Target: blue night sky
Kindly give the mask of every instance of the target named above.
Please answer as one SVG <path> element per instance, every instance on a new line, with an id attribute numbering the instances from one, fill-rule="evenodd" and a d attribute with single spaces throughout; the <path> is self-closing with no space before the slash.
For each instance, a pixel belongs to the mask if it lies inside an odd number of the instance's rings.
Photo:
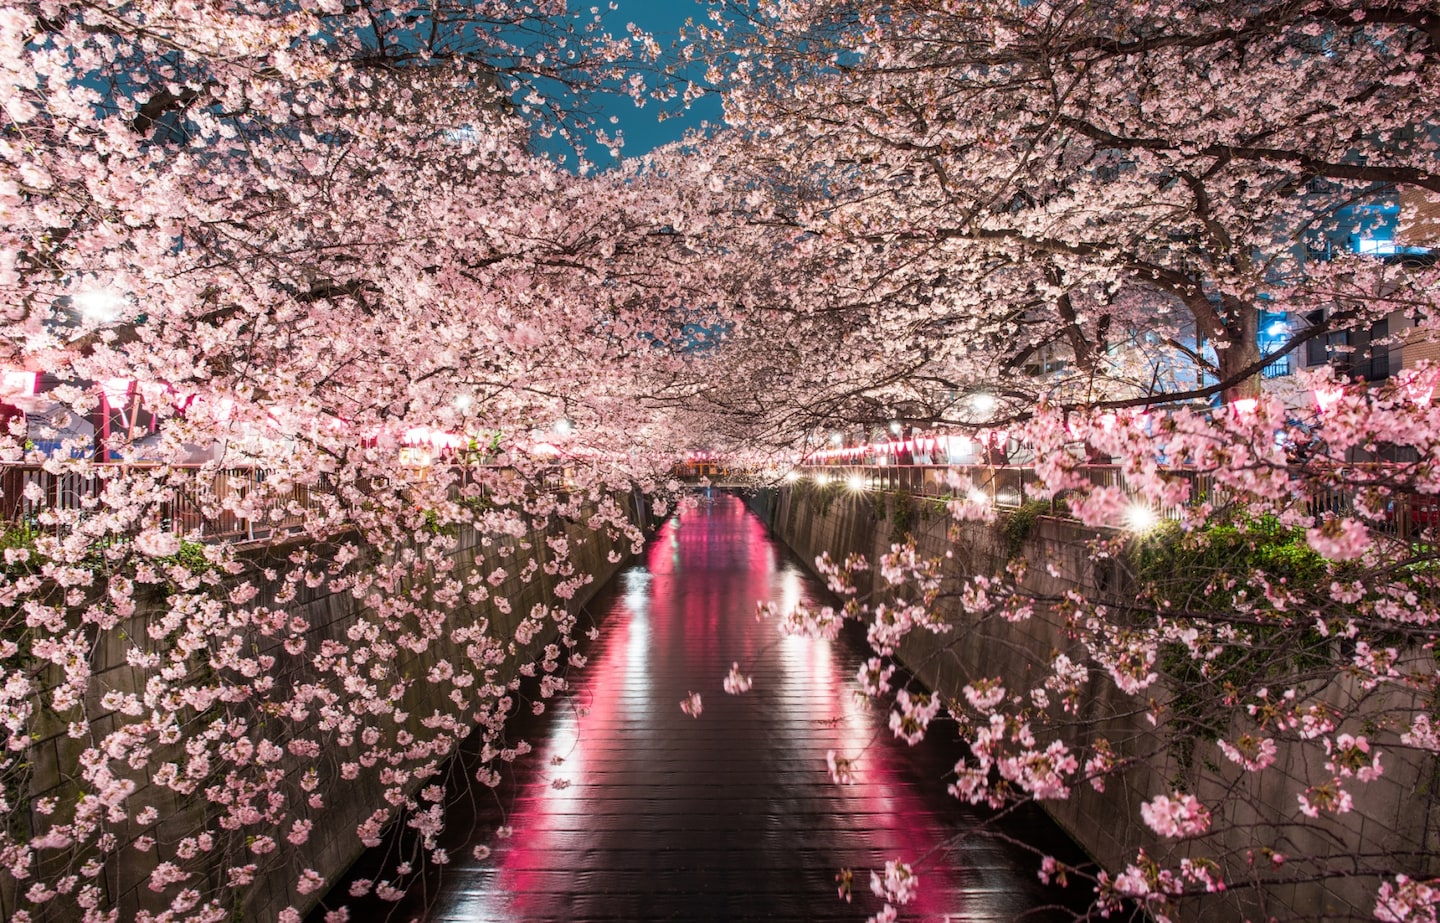
<path id="1" fill-rule="evenodd" d="M 626 140 L 625 156 L 638 156 L 663 144 L 680 139 L 686 130 L 699 127 L 702 121 L 718 123 L 722 116 L 720 101 L 715 97 L 705 97 L 697 101 L 679 117 L 674 117 L 662 122 L 657 118 L 661 109 L 652 103 L 639 110 L 626 98 L 607 106 L 607 115 L 617 115 Z M 687 17 L 704 23 L 710 5 L 702 0 L 616 0 L 618 9 L 609 13 L 607 19 L 618 32 L 630 21 L 654 35 L 662 49 L 668 50 L 677 37 Z"/>
<path id="2" fill-rule="evenodd" d="M 703 122 L 718 123 L 723 119 L 719 97 L 708 96 L 694 102 L 688 110 L 680 112 L 678 103 L 666 104 L 670 118 L 660 121 L 661 106 L 653 101 L 638 109 L 629 97 L 622 94 L 600 94 L 592 102 L 598 110 L 598 123 L 608 131 L 619 129 L 624 134 L 624 157 L 640 156 L 661 145 L 680 139 L 687 130 L 701 127 Z M 705 22 L 711 5 L 705 0 L 615 0 L 617 9 L 608 11 L 609 0 L 579 0 L 572 8 L 583 15 L 591 5 L 600 7 L 607 30 L 617 37 L 626 35 L 626 23 L 633 23 L 652 35 L 664 53 L 670 53 L 687 18 Z M 602 170 L 615 162 L 603 147 L 592 145 L 588 157 Z M 564 150 L 563 145 L 550 142 L 539 144 L 540 150 L 555 153 Z M 613 126 L 608 122 L 612 116 L 618 120 Z M 573 154 L 566 161 L 573 166 Z"/>

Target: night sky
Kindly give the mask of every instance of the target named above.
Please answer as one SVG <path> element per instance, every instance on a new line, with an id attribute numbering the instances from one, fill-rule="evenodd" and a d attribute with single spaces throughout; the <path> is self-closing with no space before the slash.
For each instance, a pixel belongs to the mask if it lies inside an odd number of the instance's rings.
<path id="1" fill-rule="evenodd" d="M 661 106 L 653 101 L 638 109 L 629 97 L 619 93 L 598 95 L 590 102 L 598 109 L 600 125 L 607 130 L 621 129 L 625 140 L 623 155 L 628 158 L 642 155 L 661 145 L 680 139 L 688 129 L 701 127 L 703 122 L 716 123 L 721 122 L 722 112 L 719 97 L 711 96 L 696 100 L 687 111 L 679 111 L 679 103 L 667 103 L 664 111 L 670 117 L 660 121 Z M 687 17 L 703 23 L 711 5 L 704 0 L 616 0 L 617 10 L 607 10 L 610 0 L 579 0 L 574 6 L 575 12 L 584 14 L 592 4 L 602 9 L 606 26 L 616 36 L 626 35 L 626 23 L 633 23 L 652 34 L 664 53 L 671 50 Z M 601 170 L 614 164 L 606 149 L 593 144 L 588 152 L 590 158 Z M 537 142 L 538 149 L 552 155 L 565 151 L 563 142 Z M 572 154 L 566 161 L 573 167 L 574 158 Z M 619 121 L 611 125 L 611 116 Z"/>
<path id="2" fill-rule="evenodd" d="M 659 108 L 652 104 L 641 110 L 623 98 L 609 112 L 618 117 L 626 139 L 625 156 L 635 156 L 643 154 L 660 145 L 680 139 L 686 130 L 700 126 L 702 121 L 717 123 L 723 118 L 718 97 L 707 97 L 697 101 L 680 117 L 658 121 Z M 709 4 L 700 0 L 617 0 L 619 9 L 609 14 L 621 29 L 628 22 L 633 22 L 653 34 L 663 49 L 670 49 L 687 17 L 704 22 Z"/>

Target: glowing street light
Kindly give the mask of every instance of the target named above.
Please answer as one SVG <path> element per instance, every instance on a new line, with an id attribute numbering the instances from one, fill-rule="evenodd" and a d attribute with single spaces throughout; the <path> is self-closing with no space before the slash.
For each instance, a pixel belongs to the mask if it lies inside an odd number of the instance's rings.
<path id="1" fill-rule="evenodd" d="M 1159 517 L 1155 510 L 1145 504 L 1134 503 L 1129 506 L 1126 516 L 1127 523 L 1132 530 L 1138 532 L 1144 532 L 1154 527 L 1159 522 Z"/>
<path id="2" fill-rule="evenodd" d="M 84 320 L 99 324 L 114 322 L 120 317 L 126 305 L 126 299 L 124 295 L 112 289 L 101 287 L 85 287 L 71 296 L 71 302 Z"/>
<path id="3" fill-rule="evenodd" d="M 865 489 L 865 484 L 864 480 L 860 474 L 854 473 L 847 478 L 847 486 L 851 491 L 860 492 Z"/>

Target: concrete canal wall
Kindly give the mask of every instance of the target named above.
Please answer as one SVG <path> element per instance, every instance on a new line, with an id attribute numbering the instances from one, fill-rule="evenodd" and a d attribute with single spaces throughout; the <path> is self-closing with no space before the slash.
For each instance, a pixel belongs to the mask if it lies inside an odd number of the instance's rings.
<path id="1" fill-rule="evenodd" d="M 1277 763 L 1261 775 L 1243 775 L 1219 756 L 1212 741 L 1199 741 L 1196 758 L 1183 760 L 1154 734 L 1144 716 L 1145 705 L 1122 693 L 1092 664 L 1089 696 L 1059 734 L 1074 746 L 1103 737 L 1137 764 L 1099 793 L 1086 783 L 1075 786 L 1069 800 L 1041 802 L 1047 811 L 1100 865 L 1114 874 L 1134 859 L 1137 848 L 1177 866 L 1185 845 L 1157 839 L 1139 820 L 1139 805 L 1156 795 L 1173 793 L 1177 784 L 1212 806 L 1231 794 L 1238 814 L 1227 819 L 1235 832 L 1220 846 L 1238 858 L 1260 844 L 1272 844 L 1282 853 L 1332 856 L 1326 867 L 1344 869 L 1351 854 L 1406 854 L 1411 878 L 1440 875 L 1440 804 L 1437 800 L 1437 761 L 1433 755 L 1383 746 L 1385 775 L 1367 785 L 1351 785 L 1355 809 L 1327 824 L 1299 825 L 1298 798 L 1317 779 L 1329 777 L 1314 747 L 1281 747 Z M 824 551 L 837 561 L 857 552 L 873 561 L 909 532 L 924 556 L 951 556 L 949 578 L 997 574 L 1017 555 L 1030 563 L 1022 589 L 1049 596 L 1074 590 L 1096 601 L 1135 599 L 1124 569 L 1112 560 L 1097 568 L 1086 547 L 1099 533 L 1067 520 L 1039 516 L 1020 542 L 1000 524 L 954 523 L 934 504 L 901 495 L 865 494 L 803 485 L 758 491 L 747 496 L 751 507 L 809 566 Z M 1056 652 L 1070 648 L 1061 616 L 1038 607 L 1032 619 L 1012 624 L 996 618 L 977 623 L 962 616 L 957 606 L 949 612 L 950 634 L 912 633 L 898 655 L 927 686 L 955 698 L 971 679 L 998 676 L 1011 692 L 1035 687 Z M 1191 921 L 1264 919 L 1272 915 L 1305 919 L 1370 918 L 1375 902 L 1376 879 L 1333 877 L 1307 884 L 1262 885 L 1267 858 L 1256 854 L 1258 875 L 1239 858 L 1224 874 L 1231 887 L 1226 895 L 1189 904 L 1183 914 Z M 1334 701 L 1346 701 L 1360 692 L 1341 679 L 1324 693 Z M 1397 700 L 1372 696 L 1371 712 L 1378 721 Z M 871 568 L 872 585 L 859 589 L 880 592 L 881 575 Z"/>
<path id="2" fill-rule="evenodd" d="M 218 813 L 200 790 L 188 798 L 151 779 L 156 766 L 171 760 L 186 766 L 183 744 L 155 750 L 128 803 L 156 807 L 159 820 L 146 827 L 132 826 L 109 853 L 102 873 L 107 906 L 118 908 L 120 921 L 134 920 L 139 912 L 164 910 L 174 889 L 162 896 L 148 889 L 148 877 L 160 862 L 173 861 L 194 876 L 187 882 L 205 892 L 241 895 L 229 918 L 259 923 L 275 920 L 288 905 L 304 910 L 325 894 L 326 887 L 302 895 L 294 888 L 299 869 L 314 869 L 327 883 L 336 880 L 364 850 L 355 828 L 387 806 L 385 791 L 397 783 L 413 794 L 420 780 L 380 782 L 377 769 L 351 781 L 340 778 L 341 762 L 363 760 L 365 748 L 359 739 L 351 748 L 333 747 L 309 759 L 288 754 L 274 764 L 286 777 L 276 788 L 298 793 L 305 773 L 317 774 L 309 789 L 325 797 L 325 810 L 316 811 L 309 839 L 297 847 L 285 842 L 284 831 L 257 826 L 217 836 L 218 845 L 208 853 L 187 859 L 177 856 L 177 844 L 215 826 Z M 556 522 L 517 536 L 482 535 L 471 529 L 456 530 L 448 556 L 452 574 L 461 577 L 507 568 L 506 581 L 490 588 L 491 597 L 509 600 L 508 613 L 487 601 L 475 606 L 460 600 L 453 609 L 457 625 L 488 617 L 492 637 L 514 638 L 516 626 L 536 604 L 564 605 L 574 614 L 631 559 L 630 546 L 596 533 L 583 522 Z M 82 751 L 114 730 L 122 716 L 102 710 L 98 700 L 109 689 L 143 696 L 146 672 L 126 662 L 131 638 L 155 637 L 149 630 L 170 611 L 166 598 L 158 593 L 129 620 L 96 640 L 87 710 L 93 721 L 84 739 L 70 738 L 64 721 L 55 719 L 32 740 L 28 789 L 22 796 L 32 805 L 49 797 L 72 807 L 81 790 L 78 763 Z M 278 600 L 279 584 L 258 582 L 259 596 L 246 605 L 272 607 L 307 621 L 307 651 L 316 652 L 328 639 L 352 645 L 348 633 L 365 616 L 364 594 L 301 586 L 297 598 Z M 432 666 L 443 658 L 454 664 L 468 663 L 465 645 L 446 636 L 418 655 L 404 649 L 385 669 L 384 681 L 409 680 L 401 726 L 423 737 L 422 722 L 436 713 L 456 714 L 457 706 L 446 698 L 455 686 L 426 681 Z M 594 578 L 565 603 L 556 597 L 555 587 L 565 576 L 545 572 L 551 555 L 545 539 L 566 535 L 574 572 Z M 318 572 L 333 562 L 302 542 L 266 546 L 249 552 L 256 571 L 273 561 L 279 571 L 292 554 L 314 554 L 308 565 Z M 259 875 L 252 885 L 231 891 L 224 879 L 224 867 L 269 858 L 268 867 L 289 871 Z M 0 919 L 7 919 L 16 910 L 16 890 L 29 886 L 0 871 Z M 641 528 L 649 528 L 647 506 L 638 494 L 614 497 Z M 246 642 L 255 658 L 277 650 L 281 641 L 251 628 Z M 246 842 L 255 835 L 274 835 L 279 850 L 267 857 L 248 856 Z M 74 921 L 74 905 L 54 901 L 35 920 Z M 520 582 L 520 553 L 538 555 L 540 566 L 529 583 Z M 516 676 L 517 657 L 497 666 L 496 682 L 503 684 Z M 292 671 L 276 681 L 297 686 L 312 679 L 291 660 Z M 547 621 L 545 631 L 529 644 L 533 651 L 554 638 L 555 626 Z M 140 836 L 154 838 L 155 847 L 142 851 L 134 847 Z M 210 716 L 198 715 L 186 732 L 204 727 Z M 393 727 L 388 717 L 368 723 Z M 253 724 L 264 725 L 264 714 L 255 714 Z"/>

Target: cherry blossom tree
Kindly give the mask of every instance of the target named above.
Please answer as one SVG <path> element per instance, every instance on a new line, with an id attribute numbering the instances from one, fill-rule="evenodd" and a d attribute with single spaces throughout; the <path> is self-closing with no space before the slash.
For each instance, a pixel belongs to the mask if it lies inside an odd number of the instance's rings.
<path id="1" fill-rule="evenodd" d="M 673 434 L 664 408 L 642 402 L 681 365 L 691 277 L 654 268 L 684 258 L 680 232 L 704 223 L 687 168 L 644 167 L 586 180 L 529 153 L 530 133 L 584 131 L 586 115 L 545 92 L 558 82 L 567 93 L 610 79 L 628 44 L 563 16 L 563 5 L 485 2 L 456 7 L 357 5 L 197 8 L 165 3 L 104 8 L 16 3 L 0 12 L 6 67 L 0 253 L 5 363 L 47 370 L 63 381 L 51 395 L 78 416 L 103 409 L 108 381 L 130 382 L 158 423 L 158 446 L 116 433 L 96 459 L 85 445 L 45 458 L 26 443 L 42 436 L 18 421 L 0 440 L 0 458 L 98 485 L 95 505 L 50 507 L 36 481 L 24 493 L 38 517 L 8 539 L 0 596 L 3 613 L 4 816 L 0 902 L 8 919 L 229 919 L 257 883 L 283 874 L 299 912 L 326 884 L 291 856 L 331 820 L 342 787 L 376 785 L 384 804 L 358 827 L 357 846 L 398 825 L 415 831 L 416 847 L 375 890 L 398 895 L 425 861 L 444 861 L 437 844 L 443 773 L 459 742 L 478 732 L 481 783 L 528 747 L 505 738 L 505 718 L 523 704 L 537 711 L 564 689 L 580 627 L 569 601 L 590 578 L 571 561 L 574 541 L 613 543 L 612 562 L 642 539 L 634 518 L 616 498 L 638 487 L 663 510 Z M 176 496 L 192 497 L 207 517 L 298 529 L 272 552 L 198 540 L 174 519 Z M 337 636 L 296 613 L 319 590 L 359 599 L 360 614 Z M 31 799 L 37 747 L 71 752 L 78 775 L 44 798 Z M 454 569 L 456 547 L 473 539 L 511 562 L 487 572 Z M 450 686 L 448 712 L 411 714 L 415 683 Z M 416 437 L 449 454 L 418 472 L 400 450 Z M 221 490 L 235 470 L 264 472 L 242 492 Z M 550 594 L 527 612 L 512 611 L 542 581 Z"/>
<path id="2" fill-rule="evenodd" d="M 747 157 L 778 181 L 751 183 L 754 219 L 795 237 L 795 265 L 808 284 L 781 283 L 786 294 L 764 309 L 799 313 L 811 348 L 836 350 L 829 367 L 864 369 L 830 387 L 815 381 L 811 404 L 840 405 L 867 383 L 879 402 L 926 419 L 960 420 L 951 395 L 982 386 L 1024 410 L 1044 392 L 1055 402 L 1162 401 L 1223 393 L 1229 399 L 1256 395 L 1261 368 L 1311 338 L 1414 308 L 1403 267 L 1344 257 L 1317 263 L 1347 231 L 1372 232 L 1353 208 L 1410 190 L 1435 195 L 1434 12 L 1424 3 L 1265 4 L 893 3 L 861 9 L 845 2 L 765 3 L 732 37 L 731 59 L 717 61 L 711 76 L 727 86 L 727 117 L 756 139 Z M 1262 356 L 1256 335 L 1262 311 L 1290 314 L 1290 332 Z"/>
<path id="3" fill-rule="evenodd" d="M 1058 594 L 1028 580 L 1041 561 L 961 574 L 903 544 L 875 566 L 884 594 L 860 587 L 860 561 L 824 565 L 845 611 L 782 614 L 792 630 L 834 632 L 843 616 L 867 620 L 877 653 L 860 682 L 895 703 L 894 732 L 914 741 L 947 709 L 973 750 L 952 781 L 956 796 L 1001 805 L 1094 787 L 1164 754 L 1179 781 L 1134 806 L 1155 841 L 1107 874 L 1036 861 L 1044 876 L 1091 874 L 1099 912 L 1131 899 L 1164 916 L 1189 896 L 1346 876 L 1366 883 L 1380 919 L 1423 919 L 1434 901 L 1433 869 L 1391 850 L 1338 866 L 1337 849 L 1281 847 L 1236 813 L 1288 753 L 1302 753 L 1314 782 L 1273 829 L 1332 832 L 1360 788 L 1395 771 L 1392 752 L 1433 750 L 1433 546 L 1384 530 L 1389 512 L 1438 492 L 1432 369 L 1368 391 L 1317 373 L 1325 410 L 1257 393 L 1256 372 L 1306 339 L 1404 309 L 1422 334 L 1434 328 L 1434 271 L 1376 260 L 1310 258 L 1352 209 L 1400 193 L 1436 193 L 1436 13 L 1422 3 L 759 3 L 738 32 L 699 23 L 697 37 L 728 43 L 711 70 L 735 129 L 674 146 L 601 175 L 561 169 L 529 150 L 536 133 L 584 146 L 599 130 L 582 103 L 588 89 L 635 84 L 627 64 L 657 51 L 642 33 L 615 36 L 557 2 L 71 5 L 15 0 L 1 6 L 0 351 L 5 363 L 58 375 L 54 398 L 76 415 L 107 414 L 112 382 L 155 417 L 158 445 L 127 434 L 44 457 L 22 420 L 0 435 L 0 459 L 97 485 L 92 503 L 47 508 L 39 480 L 19 491 L 40 512 L 7 546 L 0 580 L 1 908 L 12 919 L 222 920 L 243 906 L 252 886 L 284 871 L 298 915 L 325 877 L 289 860 L 326 821 L 345 786 L 375 785 L 385 803 L 355 831 L 366 845 L 396 827 L 413 831 L 415 852 L 360 889 L 395 898 L 427 862 L 437 863 L 446 758 L 476 733 L 482 783 L 529 748 L 505 737 L 509 713 L 546 708 L 578 664 L 575 543 L 607 541 L 615 558 L 643 538 L 617 496 L 638 489 L 661 512 L 673 499 L 665 476 L 678 448 L 720 442 L 737 456 L 812 445 L 817 431 L 887 422 L 1015 426 L 1033 450 L 1043 495 L 1061 494 L 1086 525 L 1113 527 L 1124 506 L 1118 489 L 1092 487 L 1065 446 L 1083 441 L 1117 456 L 1132 492 L 1156 506 L 1181 507 L 1181 534 L 1161 549 L 1124 551 L 1134 593 L 1125 601 Z M 941 631 L 957 603 L 976 627 L 1056 615 L 1066 626 L 1038 686 L 976 672 L 950 700 L 888 687 L 893 655 L 914 628 Z M 183 532 L 172 512 L 182 493 L 210 516 L 293 530 L 262 550 Z M 1154 730 L 1110 739 L 1066 707 L 1115 690 Z M 350 594 L 362 611 L 342 633 L 324 636 L 293 610 L 320 591 Z M 78 773 L 59 794 L 29 797 L 41 747 L 63 739 Z M 903 857 L 871 880 L 891 919 L 918 885 Z M 1255 327 L 1266 310 L 1320 318 L 1262 356 Z M 453 556 L 471 539 L 512 562 L 487 572 L 456 570 Z M 410 713 L 419 683 L 447 687 L 447 712 Z M 956 471 L 951 514 L 990 517 Z M 447 455 L 419 472 L 401 452 L 418 439 Z M 1182 403 L 1214 395 L 1255 400 L 1210 415 Z M 236 469 L 266 473 L 241 493 L 219 487 Z M 543 583 L 553 597 L 517 613 L 513 602 Z M 107 656 L 131 672 L 124 685 L 99 676 Z M 1359 465 L 1386 446 L 1414 462 Z M 751 682 L 736 663 L 722 687 L 742 693 Z M 1191 477 L 1166 471 L 1160 455 L 1194 462 Z M 829 770 L 844 782 L 853 755 L 833 754 Z"/>
<path id="4" fill-rule="evenodd" d="M 947 784 L 955 798 L 1004 810 L 1033 800 L 1066 815 L 1076 802 L 1133 812 L 1117 843 L 1105 839 L 1104 867 L 1073 868 L 1037 854 L 1040 877 L 1094 888 L 1093 913 L 1107 917 L 1139 907 L 1154 918 L 1311 918 L 1320 903 L 1328 919 L 1427 920 L 1436 906 L 1425 821 L 1436 809 L 1427 795 L 1406 796 L 1434 772 L 1433 710 L 1436 700 L 1433 524 L 1409 534 L 1395 531 L 1407 495 L 1435 496 L 1428 466 L 1346 464 L 1347 442 L 1393 440 L 1433 459 L 1436 409 L 1409 391 L 1434 381 L 1434 370 L 1382 390 L 1352 389 L 1306 421 L 1333 455 L 1295 466 L 1271 437 L 1292 411 L 1268 395 L 1246 416 L 1174 412 L 1151 435 L 1102 411 L 1080 418 L 1043 408 L 1022 432 L 1041 458 L 1028 496 L 1062 498 L 1074 523 L 1043 541 L 1006 548 L 995 536 L 1003 520 L 964 469 L 952 470 L 946 515 L 876 559 L 821 556 L 815 564 L 842 605 L 762 609 L 785 632 L 833 637 L 847 619 L 862 623 L 875 654 L 857 676 L 858 691 L 890 711 L 890 729 L 907 743 L 955 726 L 969 749 Z M 1071 445 L 1088 442 L 1121 457 L 1128 491 L 1095 484 Z M 835 753 L 828 762 L 836 783 L 853 782 L 858 753 Z M 901 662 L 941 686 L 934 691 L 899 681 L 894 668 Z M 1056 534 L 1086 549 L 1083 567 L 1057 565 L 1070 554 Z M 1158 465 L 1159 450 L 1192 459 L 1184 472 Z M 1175 520 L 1154 525 L 1156 509 L 1172 509 Z M 1137 503 L 1153 524 L 1136 526 Z"/>
<path id="5" fill-rule="evenodd" d="M 862 691 L 891 707 L 894 734 L 918 741 L 944 709 L 971 750 L 950 781 L 956 797 L 1002 809 L 1020 801 L 1067 802 L 1081 789 L 1135 792 L 1128 856 L 1104 871 L 1067 869 L 1037 856 L 1042 878 L 1090 878 L 1096 916 L 1143 910 L 1157 919 L 1207 913 L 1306 919 L 1313 911 L 1276 898 L 1298 887 L 1346 895 L 1326 916 L 1434 919 L 1434 869 L 1422 838 L 1362 837 L 1353 818 L 1380 785 L 1416 786 L 1434 770 L 1434 535 L 1400 524 L 1435 498 L 1433 369 L 1421 364 L 1371 388 L 1322 367 L 1261 392 L 1260 369 L 1312 339 L 1404 311 L 1416 341 L 1434 340 L 1437 279 L 1426 263 L 1343 254 L 1346 233 L 1367 237 L 1366 208 L 1436 194 L 1435 11 L 1421 3 L 786 3 L 759 4 L 711 72 L 740 131 L 729 176 L 738 189 L 734 250 L 752 246 L 759 272 L 717 362 L 735 382 L 756 374 L 764 389 L 710 385 L 708 412 L 742 440 L 767 440 L 809 452 L 825 437 L 896 421 L 952 431 L 1005 425 L 1033 460 L 1036 480 L 1026 491 L 1096 531 L 1084 565 L 1109 581 L 1085 590 L 1048 560 L 980 559 L 966 548 L 994 533 L 966 523 L 997 519 L 976 472 L 952 472 L 946 511 L 957 521 L 943 546 L 900 543 L 881 559 L 818 560 L 843 606 L 770 612 L 785 630 L 831 636 L 847 618 L 865 624 L 876 656 L 858 678 Z M 994 675 L 972 651 L 1021 645 L 1039 675 Z M 950 670 L 944 689 L 893 688 L 887 676 L 900 657 L 922 670 Z M 1262 354 L 1257 333 L 1263 311 L 1292 318 L 1281 344 Z M 902 912 L 897 873 L 877 874 L 882 920 Z M 1093 481 L 1080 446 L 1117 460 L 1114 483 Z M 1137 535 L 1135 506 L 1174 517 L 1159 533 Z M 831 755 L 837 783 L 852 779 L 855 753 Z"/>

